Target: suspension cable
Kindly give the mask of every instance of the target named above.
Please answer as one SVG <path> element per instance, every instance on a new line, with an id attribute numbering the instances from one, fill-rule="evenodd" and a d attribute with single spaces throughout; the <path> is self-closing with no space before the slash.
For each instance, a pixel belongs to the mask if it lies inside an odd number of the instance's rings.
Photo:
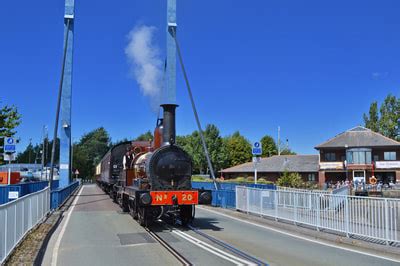
<path id="1" fill-rule="evenodd" d="M 218 185 L 217 185 L 213 167 L 210 158 L 208 150 L 206 144 L 203 132 L 197 111 L 192 93 L 191 86 L 190 86 L 188 78 L 181 53 L 179 44 L 177 39 L 176 34 L 175 28 L 171 27 L 171 33 L 176 45 L 177 52 L 182 71 L 185 81 L 187 89 L 191 103 L 193 111 L 196 121 L 201 139 L 202 144 L 207 161 L 214 184 L 216 190 L 218 190 Z"/>
<path id="2" fill-rule="evenodd" d="M 65 40 L 64 44 L 63 59 L 62 63 L 61 76 L 59 86 L 57 105 L 56 116 L 53 139 L 51 158 L 50 171 L 50 185 L 49 183 L 50 189 L 54 188 L 52 186 L 54 174 L 54 169 L 55 151 L 57 139 L 58 131 L 59 117 L 61 100 L 62 88 L 64 77 L 64 72 L 66 60 L 67 49 L 68 39 L 69 33 L 70 19 L 67 19 L 66 31 L 64 36 Z"/>

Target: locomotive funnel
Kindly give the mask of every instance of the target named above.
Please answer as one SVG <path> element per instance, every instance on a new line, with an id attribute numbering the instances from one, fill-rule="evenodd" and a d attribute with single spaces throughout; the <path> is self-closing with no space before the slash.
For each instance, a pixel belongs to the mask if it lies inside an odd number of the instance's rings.
<path id="1" fill-rule="evenodd" d="M 176 133 L 175 122 L 175 110 L 178 105 L 174 104 L 162 104 L 161 106 L 163 109 L 163 144 L 166 145 L 171 145 L 175 144 Z"/>

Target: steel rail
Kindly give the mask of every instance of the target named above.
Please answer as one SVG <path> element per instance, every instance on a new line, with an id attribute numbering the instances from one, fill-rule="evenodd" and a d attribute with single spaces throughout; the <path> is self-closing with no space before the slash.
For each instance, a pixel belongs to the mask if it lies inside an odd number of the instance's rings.
<path id="1" fill-rule="evenodd" d="M 146 232 L 155 240 L 159 243 L 172 255 L 181 263 L 183 264 L 181 265 L 189 266 L 194 265 L 170 245 L 153 231 L 147 227 L 145 227 Z"/>
<path id="2" fill-rule="evenodd" d="M 258 259 L 253 256 L 246 253 L 226 243 L 207 234 L 190 225 L 187 225 L 187 227 L 197 234 L 224 248 L 241 257 L 245 259 L 255 263 L 257 265 L 268 265 L 268 264 Z"/>
<path id="3" fill-rule="evenodd" d="M 189 229 L 195 233 L 205 238 L 215 244 L 237 255 L 242 258 L 250 261 L 257 265 L 268 265 L 268 264 L 260 260 L 255 257 L 244 252 L 224 242 L 209 235 L 205 233 L 200 231 L 196 228 L 191 225 L 186 225 L 184 227 Z M 175 229 L 179 231 L 181 230 L 175 226 L 167 224 L 167 223 L 161 220 L 162 221 L 158 221 L 160 224 L 169 229 Z M 179 218 L 177 222 L 180 222 Z"/>

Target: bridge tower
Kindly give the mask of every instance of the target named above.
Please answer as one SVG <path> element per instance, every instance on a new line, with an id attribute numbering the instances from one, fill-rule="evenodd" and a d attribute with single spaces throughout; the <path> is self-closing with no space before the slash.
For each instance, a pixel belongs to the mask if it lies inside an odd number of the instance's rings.
<path id="1" fill-rule="evenodd" d="M 167 69 L 166 74 L 167 80 L 163 99 L 162 104 L 176 104 L 176 46 L 173 33 L 176 34 L 177 23 L 176 22 L 176 0 L 168 0 L 167 3 Z"/>
<path id="2" fill-rule="evenodd" d="M 71 111 L 72 89 L 72 77 L 73 55 L 74 24 L 74 0 L 65 0 L 64 30 L 64 35 L 68 39 L 63 41 L 66 46 L 66 55 L 63 76 L 61 100 L 61 113 L 60 136 L 60 156 L 59 160 L 60 164 L 60 179 L 59 187 L 63 187 L 68 186 L 70 182 L 71 172 Z"/>

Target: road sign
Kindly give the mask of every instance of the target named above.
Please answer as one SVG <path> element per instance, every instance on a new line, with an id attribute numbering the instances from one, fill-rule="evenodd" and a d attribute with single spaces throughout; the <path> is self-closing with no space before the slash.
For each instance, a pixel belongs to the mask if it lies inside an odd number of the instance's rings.
<path id="1" fill-rule="evenodd" d="M 14 154 L 4 154 L 4 160 L 7 161 L 15 161 L 15 159 L 16 159 Z"/>
<path id="2" fill-rule="evenodd" d="M 254 142 L 252 149 L 252 154 L 255 155 L 261 155 L 262 153 L 262 147 L 260 142 Z"/>
<path id="3" fill-rule="evenodd" d="M 14 138 L 10 137 L 6 137 L 4 140 L 4 152 L 7 153 L 12 153 L 16 151 L 15 146 L 15 142 Z"/>

